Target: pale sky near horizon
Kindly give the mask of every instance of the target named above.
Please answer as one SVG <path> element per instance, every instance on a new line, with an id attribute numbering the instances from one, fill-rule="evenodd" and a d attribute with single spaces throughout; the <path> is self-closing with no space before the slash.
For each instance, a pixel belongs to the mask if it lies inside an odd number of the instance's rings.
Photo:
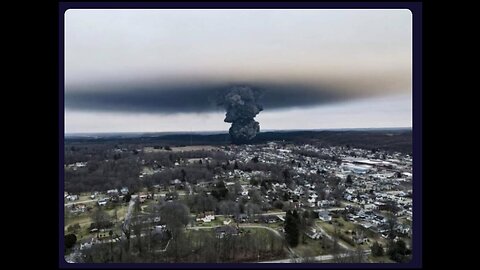
<path id="1" fill-rule="evenodd" d="M 196 92 L 211 95 L 216 87 L 239 83 L 267 89 L 268 94 L 262 98 L 267 106 L 255 118 L 263 129 L 313 129 L 391 127 L 412 127 L 412 16 L 409 10 L 172 10 L 78 10 L 69 9 L 65 14 L 65 133 L 94 132 L 151 132 L 174 131 L 209 131 L 228 130 L 230 124 L 223 122 L 225 112 L 200 99 Z"/>

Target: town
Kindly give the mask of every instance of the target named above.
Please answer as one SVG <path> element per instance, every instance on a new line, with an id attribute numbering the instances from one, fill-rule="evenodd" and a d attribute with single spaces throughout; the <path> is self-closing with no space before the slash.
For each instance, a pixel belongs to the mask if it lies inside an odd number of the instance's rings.
<path id="1" fill-rule="evenodd" d="M 117 143 L 87 142 L 65 143 L 65 171 L 64 217 L 66 262 L 248 262 L 273 263 L 310 262 L 408 262 L 411 255 L 412 223 L 412 152 L 319 143 L 297 143 L 281 141 L 271 141 L 266 143 L 235 145 L 194 145 L 182 146 L 141 143 Z"/>

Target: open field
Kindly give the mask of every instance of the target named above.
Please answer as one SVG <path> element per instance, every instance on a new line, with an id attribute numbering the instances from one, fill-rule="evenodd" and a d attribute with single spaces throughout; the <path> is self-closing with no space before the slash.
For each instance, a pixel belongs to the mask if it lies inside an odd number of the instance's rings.
<path id="1" fill-rule="evenodd" d="M 388 256 L 375 257 L 371 255 L 369 255 L 368 258 L 369 262 L 374 263 L 395 263 L 395 262 L 391 260 Z"/>
<path id="2" fill-rule="evenodd" d="M 301 235 L 299 244 L 297 247 L 293 248 L 296 254 L 303 256 L 316 256 L 321 255 L 328 254 L 328 250 L 327 247 L 330 244 L 326 244 L 325 248 L 322 247 L 322 239 L 316 240 L 306 237 L 304 242 L 302 241 L 302 237 Z M 328 242 L 330 241 L 325 241 Z"/>
<path id="3" fill-rule="evenodd" d="M 156 149 L 153 147 L 144 147 L 143 150 L 146 153 L 167 152 L 179 152 L 200 151 L 213 151 L 220 150 L 220 148 L 214 146 L 208 145 L 193 145 L 191 146 L 175 147 L 171 147 L 171 150 L 167 150 L 162 148 Z"/>

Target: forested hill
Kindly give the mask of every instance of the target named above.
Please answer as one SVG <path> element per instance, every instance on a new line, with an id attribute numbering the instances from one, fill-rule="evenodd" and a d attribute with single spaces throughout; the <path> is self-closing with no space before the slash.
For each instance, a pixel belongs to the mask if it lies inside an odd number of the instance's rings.
<path id="1" fill-rule="evenodd" d="M 330 145 L 341 145 L 369 149 L 381 149 L 389 151 L 397 151 L 405 153 L 412 153 L 412 129 L 366 129 L 366 130 L 322 131 L 281 131 L 261 132 L 252 140 L 251 144 L 260 144 L 272 141 L 303 144 L 307 143 L 315 145 L 329 146 Z M 155 144 L 175 146 L 196 145 L 226 145 L 231 143 L 229 134 L 225 133 L 221 134 L 197 134 L 193 133 L 165 134 L 150 134 L 140 134 L 80 136 L 67 136 L 64 144 L 91 143 L 97 142 L 102 143 Z"/>

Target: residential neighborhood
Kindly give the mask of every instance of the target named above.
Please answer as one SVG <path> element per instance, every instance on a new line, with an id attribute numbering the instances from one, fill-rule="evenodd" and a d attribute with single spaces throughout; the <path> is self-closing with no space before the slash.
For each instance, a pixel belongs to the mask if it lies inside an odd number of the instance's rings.
<path id="1" fill-rule="evenodd" d="M 403 242 L 411 249 L 412 227 L 412 156 L 398 152 L 373 150 L 342 146 L 320 147 L 308 144 L 291 144 L 278 142 L 256 145 L 232 145 L 216 147 L 207 151 L 178 151 L 179 157 L 170 161 L 170 166 L 149 157 L 152 153 L 144 153 L 146 158 L 140 159 L 144 150 L 136 148 L 135 161 L 139 164 L 138 185 L 133 185 L 78 193 L 65 191 L 65 230 L 78 232 L 78 253 L 77 260 L 84 261 L 90 247 L 104 243 L 124 242 L 133 237 L 161 240 L 157 249 L 169 251 L 167 244 L 175 240 L 176 231 L 181 230 L 189 237 L 208 237 L 208 232 L 212 232 L 216 239 L 231 239 L 228 241 L 239 241 L 252 233 L 263 233 L 280 241 L 276 250 L 265 251 L 269 259 L 282 257 L 301 258 L 308 256 L 306 250 L 318 244 L 321 248 L 312 248 L 313 255 L 318 256 L 333 253 L 335 242 L 340 246 L 336 252 L 353 252 L 358 249 L 369 252 L 374 243 L 387 247 L 390 240 Z M 168 205 L 187 209 L 185 220 L 176 221 L 174 229 L 161 214 Z M 298 221 L 298 236 L 294 246 L 288 243 L 291 232 L 287 225 L 293 214 Z M 212 172 L 209 179 L 193 179 L 194 175 L 205 169 Z M 76 173 L 83 168 L 77 162 L 64 167 Z M 141 226 L 139 233 L 132 235 L 124 229 Z M 117 148 L 112 152 L 125 155 L 130 150 Z M 364 260 L 375 260 L 368 253 Z M 173 172 L 180 172 L 177 177 Z M 163 155 L 171 153 L 162 151 Z M 200 155 L 205 157 L 188 157 Z"/>

